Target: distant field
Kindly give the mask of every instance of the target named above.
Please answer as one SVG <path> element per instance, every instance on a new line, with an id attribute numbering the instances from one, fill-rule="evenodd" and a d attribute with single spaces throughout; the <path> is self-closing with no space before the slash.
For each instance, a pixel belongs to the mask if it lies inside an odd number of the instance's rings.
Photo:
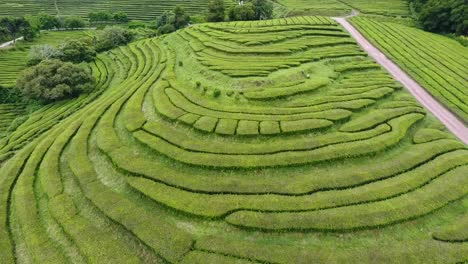
<path id="1" fill-rule="evenodd" d="M 410 11 L 409 4 L 407 0 L 340 0 L 344 3 L 353 8 L 358 10 L 363 13 L 368 14 L 375 14 L 387 16 L 410 16 Z"/>
<path id="2" fill-rule="evenodd" d="M 468 122 L 468 48 L 463 46 L 454 40 L 439 35 L 426 32 L 418 29 L 391 23 L 380 23 L 369 19 L 356 17 L 351 20 L 360 30 L 363 34 L 379 47 L 391 58 L 402 67 L 416 80 L 434 96 L 466 122 Z"/>
<path id="3" fill-rule="evenodd" d="M 84 31 L 50 31 L 46 32 L 42 32 L 40 36 L 31 42 L 21 41 L 17 42 L 16 46 L 4 49 L 0 49 L 0 85 L 5 86 L 10 86 L 14 85 L 18 75 L 26 66 L 30 48 L 34 45 L 48 44 L 57 45 L 68 38 L 79 38 L 87 35 L 90 32 Z"/>
<path id="4" fill-rule="evenodd" d="M 387 16 L 409 16 L 410 10 L 407 0 L 330 0 L 276 0 L 277 3 L 290 9 L 290 15 L 297 14 L 311 14 L 318 15 L 337 16 L 351 13 L 352 8 L 358 10 L 364 14 L 369 14 Z"/>
<path id="5" fill-rule="evenodd" d="M 456 139 L 385 71 L 364 53 L 347 32 L 328 17 L 300 17 L 250 22 L 211 23 L 195 25 L 161 37 L 141 40 L 101 54 L 89 67 L 98 82 L 95 91 L 75 99 L 51 104 L 35 112 L 15 131 L 0 140 L 0 226 L 0 259 L 7 263 L 87 263 L 348 263 L 458 263 L 467 259 L 468 243 L 455 243 L 467 240 L 465 215 L 468 204 L 468 148 Z"/>
<path id="6" fill-rule="evenodd" d="M 0 2 L 0 16 L 7 15 L 16 15 L 35 14 L 39 12 L 46 12 L 51 14 L 87 16 L 90 11 L 123 11 L 127 13 L 131 19 L 146 20 L 153 20 L 165 11 L 171 10 L 177 5 L 183 6 L 189 14 L 194 15 L 206 13 L 208 1 L 204 0 L 173 0 L 169 1 L 155 0 L 142 0 L 138 1 L 126 0 L 85 0 L 81 1 L 77 0 L 57 0 L 54 6 L 54 0 L 45 0 L 41 1 L 31 0 L 8 0 Z M 235 3 L 230 0 L 226 0 L 226 5 L 231 5 Z"/>

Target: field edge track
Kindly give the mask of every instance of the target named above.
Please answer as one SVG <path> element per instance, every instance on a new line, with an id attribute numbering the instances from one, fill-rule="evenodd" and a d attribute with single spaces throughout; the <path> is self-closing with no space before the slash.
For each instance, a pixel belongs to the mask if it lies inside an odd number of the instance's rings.
<path id="1" fill-rule="evenodd" d="M 358 14 L 353 12 L 352 16 L 332 18 L 336 21 L 344 28 L 369 55 L 392 75 L 394 79 L 401 83 L 422 105 L 446 126 L 449 131 L 466 144 L 468 144 L 468 129 L 460 119 L 437 100 L 394 62 L 390 59 L 361 34 L 358 29 L 353 26 L 347 19 Z"/>

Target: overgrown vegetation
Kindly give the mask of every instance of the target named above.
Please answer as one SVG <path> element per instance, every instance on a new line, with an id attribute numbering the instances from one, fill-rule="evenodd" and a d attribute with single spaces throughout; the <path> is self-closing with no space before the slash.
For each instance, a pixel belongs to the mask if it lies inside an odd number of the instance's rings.
<path id="1" fill-rule="evenodd" d="M 18 79 L 16 86 L 23 96 L 32 100 L 37 100 L 46 103 L 60 100 L 75 97 L 82 93 L 91 91 L 94 86 L 95 79 L 86 71 L 82 68 L 69 62 L 63 62 L 59 60 L 45 60 L 36 65 L 27 69 L 22 73 Z"/>
<path id="2" fill-rule="evenodd" d="M 467 4 L 466 0 L 410 0 L 412 3 L 414 8 L 418 15 L 418 20 L 425 29 L 429 31 L 441 33 L 455 33 L 459 35 L 468 35 L 468 26 L 467 19 L 468 17 Z"/>
<path id="3" fill-rule="evenodd" d="M 186 26 L 190 23 L 190 16 L 187 15 L 184 8 L 179 6 L 176 6 L 172 12 L 167 12 L 163 13 L 160 17 L 159 16 L 156 22 L 156 27 L 158 30 L 160 34 L 167 34 L 173 32 Z"/>

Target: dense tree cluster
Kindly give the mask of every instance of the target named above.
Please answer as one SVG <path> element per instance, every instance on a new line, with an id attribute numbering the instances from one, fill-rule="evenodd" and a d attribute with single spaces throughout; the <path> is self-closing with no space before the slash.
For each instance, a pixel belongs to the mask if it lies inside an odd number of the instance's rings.
<path id="1" fill-rule="evenodd" d="M 22 36 L 27 40 L 31 40 L 37 35 L 37 31 L 25 17 L 0 17 L 0 40 L 4 41 L 7 40 L 14 40 Z"/>
<path id="2" fill-rule="evenodd" d="M 224 0 L 213 0 L 208 3 L 208 12 L 207 21 L 212 22 L 221 22 L 225 20 L 225 9 Z"/>
<path id="3" fill-rule="evenodd" d="M 37 65 L 29 68 L 24 71 L 18 79 L 16 87 L 26 98 L 43 102 L 50 102 L 64 99 L 74 97 L 80 94 L 80 93 L 89 91 L 94 87 L 95 80 L 90 73 L 77 65 L 67 62 L 63 62 L 59 60 L 45 60 Z"/>
<path id="4" fill-rule="evenodd" d="M 165 34 L 173 32 L 186 26 L 190 23 L 190 16 L 187 15 L 184 8 L 180 7 L 181 6 L 176 6 L 172 12 L 165 12 L 157 19 L 156 23 L 156 27 L 158 30 L 160 34 Z"/>
<path id="5" fill-rule="evenodd" d="M 90 12 L 88 15 L 90 22 L 94 23 L 95 22 L 115 22 L 124 23 L 129 21 L 128 15 L 124 12 L 118 12 L 114 13 L 106 11 L 100 11 L 96 12 Z"/>
<path id="6" fill-rule="evenodd" d="M 468 6 L 465 0 L 410 0 L 412 3 L 415 10 L 418 14 L 418 19 L 425 30 L 442 33 L 455 33 L 461 35 L 468 35 L 468 16 L 467 12 Z"/>
<path id="7" fill-rule="evenodd" d="M 135 36 L 133 32 L 127 29 L 119 27 L 114 26 L 112 27 L 107 27 L 99 32 L 95 40 L 95 49 L 98 51 L 103 51 L 111 49 L 119 46 L 128 44 L 133 40 Z"/>
<path id="8" fill-rule="evenodd" d="M 272 3 L 268 0 L 247 0 L 245 1 L 241 0 L 237 5 L 233 6 L 227 10 L 227 16 L 230 21 L 238 21 L 261 20 L 268 19 L 272 18 L 273 12 L 273 7 Z M 220 22 L 225 20 L 226 12 L 223 0 L 212 0 L 208 6 L 208 13 L 207 20 L 213 22 Z"/>

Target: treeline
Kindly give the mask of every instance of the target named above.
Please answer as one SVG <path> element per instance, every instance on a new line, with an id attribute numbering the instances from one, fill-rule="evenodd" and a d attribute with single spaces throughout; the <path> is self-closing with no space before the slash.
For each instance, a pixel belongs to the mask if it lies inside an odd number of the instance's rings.
<path id="1" fill-rule="evenodd" d="M 468 35 L 468 16 L 467 11 L 468 7 L 467 0 L 410 0 L 411 3 L 418 16 L 419 21 L 425 30 L 440 33 L 454 33 L 458 35 Z"/>
<path id="2" fill-rule="evenodd" d="M 228 20 L 231 21 L 240 21 L 261 20 L 268 19 L 272 18 L 273 14 L 273 6 L 271 2 L 267 0 L 240 0 L 237 5 L 233 6 L 226 10 L 223 0 L 211 0 L 208 5 L 208 12 L 207 21 L 212 22 L 220 22 Z"/>
<path id="3" fill-rule="evenodd" d="M 44 13 L 40 13 L 35 16 L 13 17 L 0 17 L 0 41 L 6 41 L 13 40 L 22 36 L 25 40 L 30 41 L 40 34 L 40 30 L 63 29 L 73 29 L 82 28 L 88 26 L 87 21 L 80 17 L 57 17 Z"/>

